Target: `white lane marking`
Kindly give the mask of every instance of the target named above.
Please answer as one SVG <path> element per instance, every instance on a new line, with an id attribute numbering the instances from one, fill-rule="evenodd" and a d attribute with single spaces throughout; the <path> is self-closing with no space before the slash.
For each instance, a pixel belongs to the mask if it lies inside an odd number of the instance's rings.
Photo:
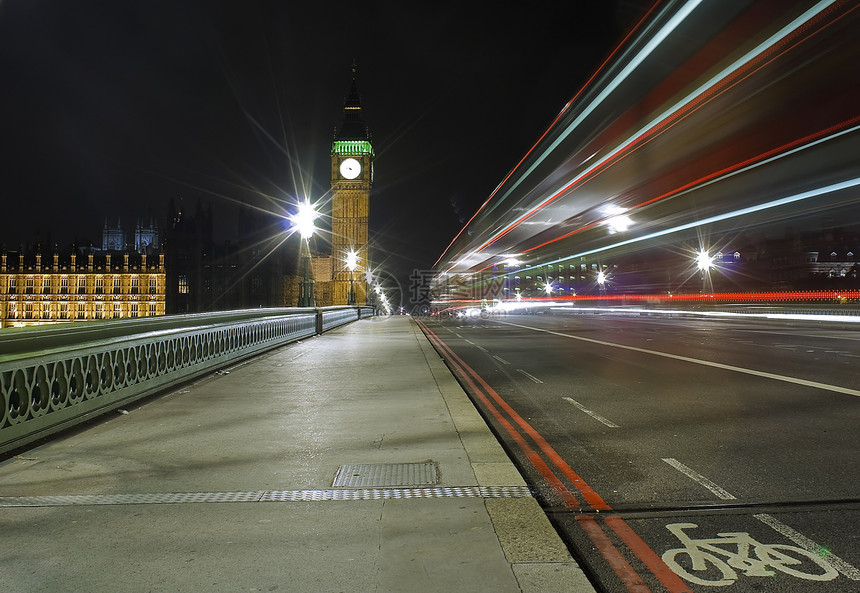
<path id="1" fill-rule="evenodd" d="M 611 428 L 619 428 L 619 426 L 602 416 L 586 408 L 580 403 L 568 397 L 561 398 L 567 401 L 572 404 L 583 412 L 597 420 L 607 426 Z"/>
<path id="2" fill-rule="evenodd" d="M 465 339 L 464 341 L 469 344 L 475 347 L 481 351 L 484 352 L 489 352 L 485 348 L 471 341 L 472 340 Z"/>
<path id="3" fill-rule="evenodd" d="M 821 557 L 835 569 L 851 580 L 860 580 L 860 570 L 846 562 L 826 548 L 768 514 L 754 514 L 753 517 L 776 531 L 800 547 Z M 736 500 L 736 497 L 705 477 L 672 458 L 663 458 L 663 461 L 674 467 L 724 500 Z"/>
<path id="4" fill-rule="evenodd" d="M 854 389 L 791 377 L 698 359 L 630 346 L 577 336 L 540 328 L 536 328 L 515 323 L 499 321 L 508 325 L 595 344 L 623 349 L 706 366 L 795 384 L 855 396 L 860 396 L 860 390 Z"/>
<path id="5" fill-rule="evenodd" d="M 502 364 L 509 365 L 510 363 L 504 359 L 496 355 L 492 355 L 492 357 Z"/>
<path id="6" fill-rule="evenodd" d="M 785 524 L 768 514 L 756 514 L 754 517 L 765 524 L 769 526 L 800 547 L 822 558 L 834 568 L 848 578 L 855 581 L 860 580 L 860 570 L 849 564 L 834 554 L 828 549 L 822 546 Z"/>
<path id="7" fill-rule="evenodd" d="M 522 369 L 517 369 L 517 373 L 518 372 L 522 374 L 534 382 L 539 384 L 543 384 L 544 382 Z"/>
<path id="8" fill-rule="evenodd" d="M 723 500 L 734 500 L 737 498 L 724 489 L 705 477 L 673 458 L 662 458 L 662 460 L 682 473 L 712 492 L 714 495 Z"/>

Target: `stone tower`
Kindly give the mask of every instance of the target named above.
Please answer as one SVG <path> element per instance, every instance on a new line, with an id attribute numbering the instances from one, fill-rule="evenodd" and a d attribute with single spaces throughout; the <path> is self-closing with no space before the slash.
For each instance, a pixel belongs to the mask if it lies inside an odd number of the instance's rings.
<path id="1" fill-rule="evenodd" d="M 350 302 L 350 291 L 352 287 L 355 304 L 364 305 L 366 297 L 365 272 L 370 269 L 369 220 L 370 194 L 373 178 L 373 163 L 374 153 L 369 131 L 363 120 L 361 103 L 357 88 L 357 67 L 353 64 L 350 90 L 344 101 L 343 120 L 335 132 L 331 150 L 332 234 L 332 253 L 333 305 L 344 305 Z M 348 259 L 354 259 L 355 268 L 351 273 L 348 267 Z"/>

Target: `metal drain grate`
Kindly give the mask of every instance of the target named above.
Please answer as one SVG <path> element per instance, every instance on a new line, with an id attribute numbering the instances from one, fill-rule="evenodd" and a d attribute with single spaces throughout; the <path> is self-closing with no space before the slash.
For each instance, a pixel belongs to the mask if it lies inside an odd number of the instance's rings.
<path id="1" fill-rule="evenodd" d="M 418 463 L 386 464 L 355 464 L 341 465 L 337 472 L 332 486 L 354 488 L 396 486 L 431 486 L 438 483 L 438 468 L 436 462 L 422 462 Z"/>

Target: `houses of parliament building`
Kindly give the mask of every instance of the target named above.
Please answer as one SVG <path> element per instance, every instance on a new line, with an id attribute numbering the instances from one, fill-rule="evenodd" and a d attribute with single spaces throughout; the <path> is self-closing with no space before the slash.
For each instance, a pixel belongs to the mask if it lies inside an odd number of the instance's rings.
<path id="1" fill-rule="evenodd" d="M 61 254 L 57 249 L 47 254 L 40 248 L 0 253 L 0 327 L 4 328 L 88 320 L 144 317 L 165 314 L 165 295 L 166 281 L 164 255 L 157 249 L 157 230 L 150 228 L 144 231 L 138 226 L 134 248 L 124 250 L 125 242 L 115 243 L 122 229 L 105 223 L 102 248 L 71 249 Z"/>

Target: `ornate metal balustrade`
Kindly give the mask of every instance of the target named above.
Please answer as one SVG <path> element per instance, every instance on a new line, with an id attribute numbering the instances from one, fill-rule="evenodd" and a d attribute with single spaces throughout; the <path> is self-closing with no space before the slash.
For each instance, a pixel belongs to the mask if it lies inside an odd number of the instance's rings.
<path id="1" fill-rule="evenodd" d="M 331 307 L 320 309 L 275 309 L 164 317 L 113 322 L 78 324 L 38 328 L 3 335 L 0 340 L 0 453 L 7 452 L 116 408 L 275 347 L 324 332 L 343 324 L 373 314 L 373 308 Z"/>

